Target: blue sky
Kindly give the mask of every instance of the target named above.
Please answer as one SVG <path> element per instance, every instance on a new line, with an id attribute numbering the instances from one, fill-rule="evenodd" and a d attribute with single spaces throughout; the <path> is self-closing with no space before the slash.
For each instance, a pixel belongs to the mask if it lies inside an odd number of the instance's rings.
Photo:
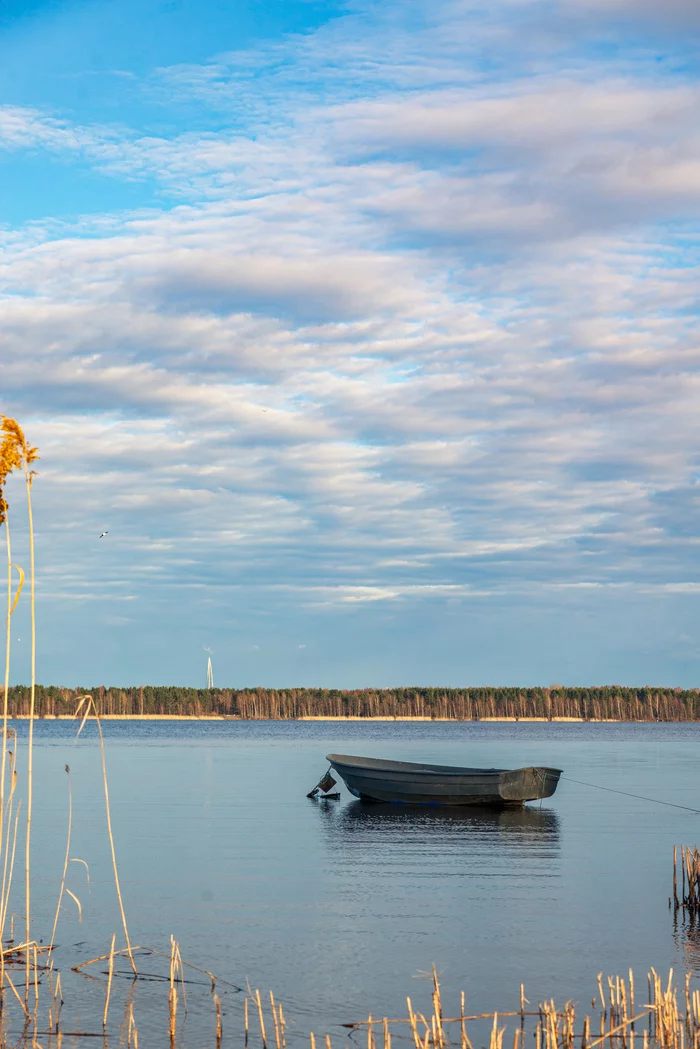
<path id="1" fill-rule="evenodd" d="M 700 676 L 697 411 L 700 182 L 700 13 L 688 0 L 525 0 L 353 3 L 94 2 L 5 4 L 0 24 L 0 374 L 3 412 L 18 417 L 43 456 L 35 493 L 39 548 L 40 680 L 66 684 L 166 682 L 203 685 L 209 648 L 218 684 L 346 686 L 593 683 L 696 685 Z M 26 608 L 15 619 L 15 680 L 27 677 Z M 9 492 L 19 534 L 23 509 L 17 486 Z"/>

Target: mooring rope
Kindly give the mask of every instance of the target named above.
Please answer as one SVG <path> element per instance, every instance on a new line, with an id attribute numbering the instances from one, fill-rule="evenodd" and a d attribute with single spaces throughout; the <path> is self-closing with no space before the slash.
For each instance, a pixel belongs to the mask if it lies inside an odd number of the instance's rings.
<path id="1" fill-rule="evenodd" d="M 700 810 L 692 807 L 639 795 L 613 788 L 603 786 L 579 780 L 569 776 L 564 777 L 571 782 L 608 792 L 614 793 L 653 803 L 676 808 L 691 812 L 700 815 Z"/>

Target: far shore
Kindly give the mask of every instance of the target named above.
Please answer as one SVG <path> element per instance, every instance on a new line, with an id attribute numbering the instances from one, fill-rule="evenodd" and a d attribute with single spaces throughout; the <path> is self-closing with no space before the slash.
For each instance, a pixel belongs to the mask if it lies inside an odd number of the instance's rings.
<path id="1" fill-rule="evenodd" d="M 303 715 L 296 718 L 244 718 L 239 715 L 212 715 L 146 714 L 100 714 L 100 720 L 181 721 L 316 721 L 343 722 L 444 722 L 467 723 L 475 722 L 536 723 L 659 723 L 650 719 L 637 720 L 627 719 L 569 717 L 571 716 L 535 717 L 493 716 L 467 719 L 424 716 L 371 716 L 349 715 L 345 716 L 315 715 Z M 35 720 L 76 720 L 76 714 L 45 714 L 35 716 Z M 8 720 L 29 720 L 29 715 L 11 715 Z M 694 723 L 692 722 L 668 722 L 672 723 Z"/>

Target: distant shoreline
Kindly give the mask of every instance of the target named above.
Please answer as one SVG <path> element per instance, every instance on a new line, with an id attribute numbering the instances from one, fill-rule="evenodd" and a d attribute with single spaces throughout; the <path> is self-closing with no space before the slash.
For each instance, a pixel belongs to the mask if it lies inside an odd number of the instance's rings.
<path id="1" fill-rule="evenodd" d="M 506 724 L 522 722 L 530 723 L 635 722 L 700 722 L 700 689 L 655 689 L 651 687 L 604 686 L 598 687 L 467 688 L 397 687 L 389 690 L 301 688 L 200 689 L 181 686 L 141 686 L 130 688 L 97 686 L 89 690 L 102 717 L 113 720 L 184 721 L 208 720 L 358 722 L 480 721 Z M 69 719 L 80 706 L 83 689 L 37 685 L 34 697 L 26 686 L 13 686 L 8 693 L 8 712 L 26 719 L 32 709 L 39 718 Z"/>
<path id="2" fill-rule="evenodd" d="M 239 715 L 189 715 L 167 714 L 100 714 L 100 720 L 141 721 L 277 721 L 379 722 L 442 722 L 465 723 L 491 722 L 518 723 L 620 723 L 648 724 L 661 723 L 655 719 L 643 719 L 637 720 L 610 718 L 587 718 L 568 716 L 539 717 L 489 716 L 468 719 L 424 716 L 385 715 L 377 716 L 346 715 L 341 716 L 323 715 L 304 715 L 294 718 L 245 718 Z M 45 714 L 35 716 L 35 721 L 50 720 L 80 720 L 74 714 Z M 29 715 L 12 715 L 8 720 L 29 720 Z M 677 722 L 673 721 L 668 723 L 690 724 L 690 721 Z"/>

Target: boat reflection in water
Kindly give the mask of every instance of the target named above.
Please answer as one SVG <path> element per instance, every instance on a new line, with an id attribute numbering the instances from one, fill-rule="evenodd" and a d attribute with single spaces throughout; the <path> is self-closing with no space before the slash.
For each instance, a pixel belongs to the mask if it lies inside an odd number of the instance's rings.
<path id="1" fill-rule="evenodd" d="M 379 803 L 367 803 L 357 800 L 340 807 L 336 803 L 320 799 L 317 803 L 323 817 L 323 824 L 335 848 L 351 850 L 356 862 L 362 858 L 371 861 L 380 852 L 384 864 L 393 857 L 401 865 L 430 857 L 431 869 L 436 873 L 457 859 L 463 866 L 463 873 L 483 871 L 484 858 L 515 851 L 533 859 L 535 869 L 541 861 L 550 861 L 559 851 L 559 820 L 555 811 L 545 808 L 529 807 L 498 810 L 486 807 L 410 807 Z"/>

